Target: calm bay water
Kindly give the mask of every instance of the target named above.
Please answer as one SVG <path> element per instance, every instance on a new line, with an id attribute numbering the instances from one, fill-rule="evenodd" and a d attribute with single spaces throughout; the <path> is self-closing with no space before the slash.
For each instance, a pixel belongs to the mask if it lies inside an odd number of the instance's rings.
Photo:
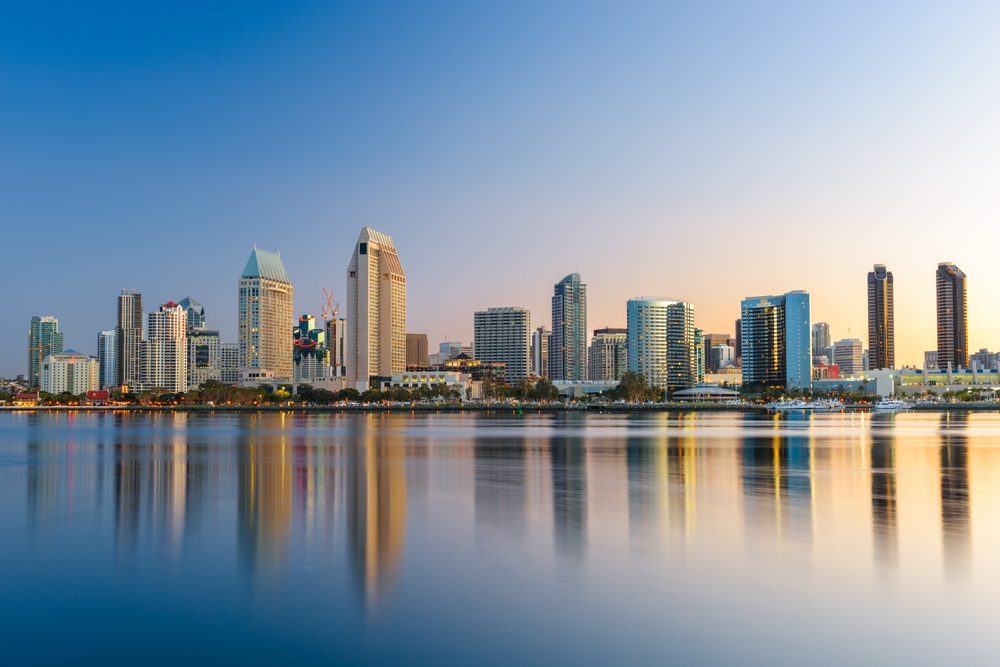
<path id="1" fill-rule="evenodd" d="M 0 645 L 4 664 L 472 664 L 898 665 L 994 665 L 1000 662 L 1000 640 L 995 629 L 1000 601 L 1000 414 L 940 414 L 771 416 L 716 413 L 642 415 L 324 414 L 78 414 L 2 413 L 0 417 Z"/>

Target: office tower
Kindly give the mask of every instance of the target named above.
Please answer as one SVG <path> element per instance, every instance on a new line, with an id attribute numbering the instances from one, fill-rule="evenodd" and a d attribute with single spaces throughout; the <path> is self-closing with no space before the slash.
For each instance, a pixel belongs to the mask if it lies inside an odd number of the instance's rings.
<path id="1" fill-rule="evenodd" d="M 222 346 L 219 331 L 207 329 L 203 327 L 192 328 L 188 324 L 187 341 L 187 381 L 189 389 L 196 389 L 206 382 L 211 381 L 221 381 L 221 350 Z M 185 309 L 186 313 L 190 313 L 190 309 Z"/>
<path id="2" fill-rule="evenodd" d="M 116 333 L 117 349 L 116 384 L 120 387 L 130 387 L 137 386 L 140 382 L 140 349 L 143 337 L 142 304 L 142 295 L 136 292 L 122 290 L 118 298 Z"/>
<path id="3" fill-rule="evenodd" d="M 699 328 L 695 328 L 694 333 L 695 354 L 696 360 L 695 364 L 696 370 L 695 380 L 696 384 L 701 384 L 704 380 L 706 361 L 704 350 L 704 332 Z"/>
<path id="4" fill-rule="evenodd" d="M 336 377 L 342 377 L 346 376 L 346 352 L 345 348 L 346 322 L 345 318 L 333 318 L 326 321 L 326 338 L 330 353 L 330 363 L 332 371 L 332 375 Z"/>
<path id="5" fill-rule="evenodd" d="M 588 354 L 588 379 L 598 381 L 619 381 L 628 368 L 627 361 L 627 328 L 603 328 L 594 330 Z"/>
<path id="6" fill-rule="evenodd" d="M 100 331 L 98 342 L 99 384 L 99 389 L 109 389 L 116 386 L 117 378 L 117 356 L 118 352 L 117 337 L 116 330 Z"/>
<path id="7" fill-rule="evenodd" d="M 587 286 L 581 282 L 579 274 L 573 273 L 565 277 L 554 286 L 554 294 L 552 298 L 552 332 L 549 345 L 549 374 L 552 380 L 587 380 Z"/>
<path id="8" fill-rule="evenodd" d="M 201 329 L 206 327 L 205 311 L 203 305 L 189 296 L 177 302 L 186 311 L 187 317 L 187 324 L 188 330 Z"/>
<path id="9" fill-rule="evenodd" d="M 832 346 L 832 341 L 829 324 L 825 322 L 818 322 L 812 325 L 811 332 L 811 341 L 813 354 L 818 355 L 824 353 L 824 351 Z"/>
<path id="10" fill-rule="evenodd" d="M 63 351 L 63 334 L 59 331 L 59 320 L 52 316 L 33 316 L 30 323 L 28 341 L 28 373 L 27 378 L 29 387 L 40 387 L 40 369 L 45 358 L 54 353 L 59 353 Z"/>
<path id="11" fill-rule="evenodd" d="M 187 335 L 186 312 L 175 302 L 170 301 L 160 306 L 159 310 L 147 314 L 147 339 L 140 345 L 141 376 L 140 381 L 143 389 L 161 389 L 168 392 L 185 392 L 188 387 L 187 356 Z"/>
<path id="12" fill-rule="evenodd" d="M 347 301 L 346 308 L 347 330 L 346 344 L 347 360 L 347 381 L 362 392 L 368 388 L 373 377 L 386 377 L 406 371 L 406 276 L 391 238 L 387 235 L 365 226 L 357 239 L 347 272 Z"/>
<path id="13" fill-rule="evenodd" d="M 894 301 L 893 274 L 884 265 L 876 264 L 867 277 L 868 311 L 868 351 L 869 367 L 873 369 L 891 369 L 895 368 L 894 345 Z"/>
<path id="14" fill-rule="evenodd" d="M 705 359 L 706 369 L 709 373 L 718 371 L 718 367 L 714 365 L 712 350 L 714 347 L 722 345 L 732 345 L 732 338 L 727 334 L 716 334 L 711 333 L 703 335 L 703 352 Z"/>
<path id="15" fill-rule="evenodd" d="M 220 380 L 223 384 L 234 385 L 240 383 L 240 347 L 238 343 L 221 343 L 220 348 Z"/>
<path id="16" fill-rule="evenodd" d="M 967 297 L 966 288 L 966 275 L 953 263 L 940 263 L 936 271 L 937 305 L 937 328 L 938 366 L 942 369 L 951 369 L 966 368 L 968 360 Z"/>
<path id="17" fill-rule="evenodd" d="M 326 328 L 317 327 L 315 317 L 308 315 L 301 315 L 292 332 L 293 356 L 293 380 L 299 383 L 332 377 L 332 367 L 330 361 L 330 355 L 326 337 Z"/>
<path id="18" fill-rule="evenodd" d="M 734 341 L 736 364 L 737 366 L 741 365 L 742 353 L 742 322 L 740 318 L 735 321 L 735 343 Z"/>
<path id="19" fill-rule="evenodd" d="M 474 351 L 476 359 L 489 362 L 503 362 L 506 366 L 506 379 L 509 384 L 514 384 L 528 377 L 530 366 L 530 348 L 531 316 L 527 309 L 519 307 L 497 307 L 474 313 Z"/>
<path id="20" fill-rule="evenodd" d="M 627 302 L 627 360 L 629 372 L 642 373 L 650 386 L 662 388 L 669 393 L 694 386 L 697 378 L 697 358 L 695 346 L 694 309 L 692 304 L 658 297 L 636 297 Z"/>
<path id="21" fill-rule="evenodd" d="M 417 333 L 406 333 L 406 364 L 407 368 L 427 368 L 430 364 L 429 358 L 428 339 L 427 334 Z"/>
<path id="22" fill-rule="evenodd" d="M 861 340 L 857 339 L 844 339 L 835 342 L 833 346 L 834 350 L 833 362 L 838 366 L 841 377 L 855 377 L 864 372 L 863 355 L 863 345 Z"/>
<path id="23" fill-rule="evenodd" d="M 70 350 L 51 353 L 44 358 L 40 371 L 40 390 L 52 394 L 68 393 L 78 395 L 98 389 L 99 381 L 99 364 L 96 358 Z"/>
<path id="24" fill-rule="evenodd" d="M 244 268 L 239 283 L 238 331 L 240 351 L 239 363 L 241 371 L 251 369 L 279 380 L 290 380 L 292 376 L 292 342 L 287 329 L 293 322 L 294 287 L 289 279 L 279 254 L 254 248 Z"/>
<path id="25" fill-rule="evenodd" d="M 743 382 L 746 387 L 765 388 L 809 389 L 811 385 L 812 369 L 810 322 L 810 298 L 808 292 L 794 291 L 782 295 L 748 297 L 741 303 L 741 335 Z"/>
<path id="26" fill-rule="evenodd" d="M 532 334 L 531 343 L 531 373 L 537 377 L 542 378 L 549 378 L 549 353 L 550 349 L 551 333 L 545 326 L 537 328 Z"/>

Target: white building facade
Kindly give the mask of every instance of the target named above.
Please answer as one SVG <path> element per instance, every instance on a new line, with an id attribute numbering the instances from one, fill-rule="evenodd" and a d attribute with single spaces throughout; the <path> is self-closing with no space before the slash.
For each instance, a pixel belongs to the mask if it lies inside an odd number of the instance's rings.
<path id="1" fill-rule="evenodd" d="M 40 377 L 40 390 L 52 394 L 58 394 L 66 392 L 76 395 L 99 389 L 99 363 L 97 358 L 70 351 L 48 355 L 42 362 Z"/>

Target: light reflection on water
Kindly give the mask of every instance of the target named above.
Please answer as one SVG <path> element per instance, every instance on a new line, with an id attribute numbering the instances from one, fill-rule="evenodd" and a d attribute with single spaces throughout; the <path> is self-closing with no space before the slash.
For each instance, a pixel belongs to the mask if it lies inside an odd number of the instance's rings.
<path id="1" fill-rule="evenodd" d="M 994 664 L 999 653 L 990 631 L 1000 579 L 1000 414 L 919 413 L 767 416 L 726 413 L 495 416 L 476 414 L 4 414 L 0 415 L 0 637 L 16 662 L 109 662 L 140 649 L 147 664 L 228 660 L 264 664 L 324 661 L 427 664 L 591 663 L 768 664 Z"/>

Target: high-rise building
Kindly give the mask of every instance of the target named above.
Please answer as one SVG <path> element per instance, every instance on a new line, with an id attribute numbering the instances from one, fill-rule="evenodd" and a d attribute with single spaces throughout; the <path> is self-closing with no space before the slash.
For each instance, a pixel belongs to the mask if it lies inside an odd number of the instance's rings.
<path id="1" fill-rule="evenodd" d="M 109 389 L 116 386 L 117 378 L 117 357 L 118 353 L 117 336 L 116 330 L 100 331 L 98 342 L 99 384 L 99 389 Z"/>
<path id="2" fill-rule="evenodd" d="M 346 344 L 347 360 L 347 381 L 360 390 L 368 389 L 373 377 L 385 377 L 404 372 L 406 367 L 406 276 L 393 242 L 390 236 L 364 226 L 357 240 L 347 271 L 347 299 L 346 308 L 347 330 Z"/>
<path id="3" fill-rule="evenodd" d="M 650 386 L 662 388 L 669 393 L 694 386 L 697 380 L 697 354 L 695 346 L 694 308 L 691 303 L 671 300 L 660 297 L 636 297 L 627 302 L 628 331 L 627 338 L 627 360 L 629 372 L 642 373 Z"/>
<path id="4" fill-rule="evenodd" d="M 743 382 L 746 387 L 767 388 L 806 389 L 811 388 L 812 370 L 810 319 L 810 298 L 808 292 L 794 291 L 782 295 L 749 297 L 743 300 L 741 306 L 741 335 Z"/>
<path id="5" fill-rule="evenodd" d="M 116 339 L 118 351 L 116 371 L 117 383 L 118 387 L 130 387 L 137 386 L 141 380 L 140 356 L 143 334 L 143 327 L 142 294 L 135 292 L 122 290 L 118 298 L 117 311 Z"/>
<path id="6" fill-rule="evenodd" d="M 742 362 L 742 322 L 740 318 L 735 321 L 735 340 L 734 344 L 735 350 L 736 365 L 740 366 Z"/>
<path id="7" fill-rule="evenodd" d="M 549 345 L 549 374 L 552 380 L 562 380 L 577 381 L 587 379 L 587 286 L 581 282 L 580 274 L 574 273 L 565 277 L 554 286 L 554 294 L 552 298 L 552 332 Z"/>
<path id="8" fill-rule="evenodd" d="M 970 368 L 975 367 L 978 371 L 989 370 L 995 370 L 1000 369 L 1000 354 L 992 352 L 985 348 L 981 348 L 977 353 L 970 354 L 969 364 Z"/>
<path id="9" fill-rule="evenodd" d="M 426 368 L 430 365 L 428 343 L 428 336 L 424 333 L 406 333 L 406 364 L 407 368 Z"/>
<path id="10" fill-rule="evenodd" d="M 894 290 L 893 275 L 884 265 L 876 264 L 868 274 L 867 281 L 868 307 L 868 360 L 871 369 L 895 369 L 894 342 Z"/>
<path id="11" fill-rule="evenodd" d="M 545 326 L 536 328 L 532 333 L 531 342 L 531 373 L 539 378 L 549 378 L 549 353 L 550 349 L 551 333 Z"/>
<path id="12" fill-rule="evenodd" d="M 594 330 L 588 354 L 588 379 L 594 381 L 619 381 L 628 369 L 627 356 L 627 328 L 603 328 Z"/>
<path id="13" fill-rule="evenodd" d="M 187 317 L 187 326 L 189 330 L 200 329 L 206 327 L 205 309 L 199 302 L 188 296 L 177 303 L 186 311 Z"/>
<path id="14" fill-rule="evenodd" d="M 302 315 L 292 331 L 293 349 L 293 379 L 297 382 L 305 382 L 327 378 L 332 376 L 332 366 L 330 362 L 330 352 L 327 345 L 326 328 L 317 327 L 315 317 L 311 315 Z"/>
<path id="15" fill-rule="evenodd" d="M 832 346 L 832 341 L 829 324 L 825 322 L 817 322 L 812 325 L 811 330 L 811 343 L 814 356 L 824 353 L 823 351 Z"/>
<path id="16" fill-rule="evenodd" d="M 704 380 L 706 365 L 704 341 L 704 335 L 703 330 L 695 327 L 694 334 L 695 354 L 696 360 L 695 364 L 696 370 L 695 380 L 696 384 L 701 384 Z"/>
<path id="17" fill-rule="evenodd" d="M 865 370 L 863 356 L 864 351 L 862 341 L 858 339 L 843 339 L 835 342 L 833 346 L 834 350 L 833 363 L 838 366 L 839 372 L 842 377 L 854 377 L 860 375 Z"/>
<path id="18" fill-rule="evenodd" d="M 334 318 L 326 320 L 326 338 L 330 353 L 330 363 L 332 370 L 332 375 L 336 377 L 342 377 L 346 376 L 346 349 L 345 340 L 347 327 L 345 318 Z"/>
<path id="19" fill-rule="evenodd" d="M 519 307 L 497 307 L 474 313 L 474 350 L 476 359 L 489 362 L 502 362 L 506 364 L 506 378 L 508 383 L 514 384 L 528 377 L 530 366 L 531 315 L 527 309 Z"/>
<path id="20" fill-rule="evenodd" d="M 292 342 L 288 332 L 293 322 L 294 289 L 279 254 L 254 248 L 242 272 L 239 283 L 239 298 L 238 329 L 240 352 L 240 369 L 261 372 L 280 380 L 292 380 Z"/>
<path id="21" fill-rule="evenodd" d="M 223 384 L 234 385 L 240 383 L 240 347 L 238 343 L 221 343 L 220 348 L 220 380 Z"/>
<path id="22" fill-rule="evenodd" d="M 732 344 L 732 338 L 727 334 L 718 334 L 711 333 L 703 335 L 703 353 L 706 365 L 706 370 L 710 372 L 716 372 L 719 368 L 714 365 L 712 350 L 716 346 Z"/>
<path id="23" fill-rule="evenodd" d="M 966 275 L 954 263 L 940 263 L 936 273 L 937 309 L 937 338 L 938 366 L 942 369 L 951 369 L 965 368 L 968 363 L 968 341 Z"/>
<path id="24" fill-rule="evenodd" d="M 99 381 L 99 364 L 96 358 L 70 351 L 52 353 L 43 360 L 40 372 L 40 390 L 53 394 L 58 394 L 66 392 L 77 395 L 98 389 Z"/>
<path id="25" fill-rule="evenodd" d="M 150 312 L 147 317 L 147 338 L 140 347 L 141 385 L 144 389 L 162 389 L 169 392 L 183 392 L 188 390 L 187 336 L 186 311 L 175 302 L 169 301 L 161 305 L 158 311 Z"/>
<path id="26" fill-rule="evenodd" d="M 735 365 L 735 346 L 726 344 L 728 345 L 717 345 L 711 348 L 710 353 L 710 360 L 709 367 L 715 372 Z"/>
<path id="27" fill-rule="evenodd" d="M 219 331 L 202 327 L 190 328 L 187 333 L 187 381 L 189 389 L 196 389 L 206 382 L 211 381 L 221 381 L 221 350 L 222 346 Z M 187 314 L 191 311 L 186 309 Z"/>
<path id="28" fill-rule="evenodd" d="M 40 372 L 42 364 L 45 358 L 52 354 L 63 352 L 63 334 L 59 331 L 59 320 L 52 316 L 33 316 L 30 323 L 28 339 L 28 373 L 27 378 L 29 387 L 40 387 Z"/>

